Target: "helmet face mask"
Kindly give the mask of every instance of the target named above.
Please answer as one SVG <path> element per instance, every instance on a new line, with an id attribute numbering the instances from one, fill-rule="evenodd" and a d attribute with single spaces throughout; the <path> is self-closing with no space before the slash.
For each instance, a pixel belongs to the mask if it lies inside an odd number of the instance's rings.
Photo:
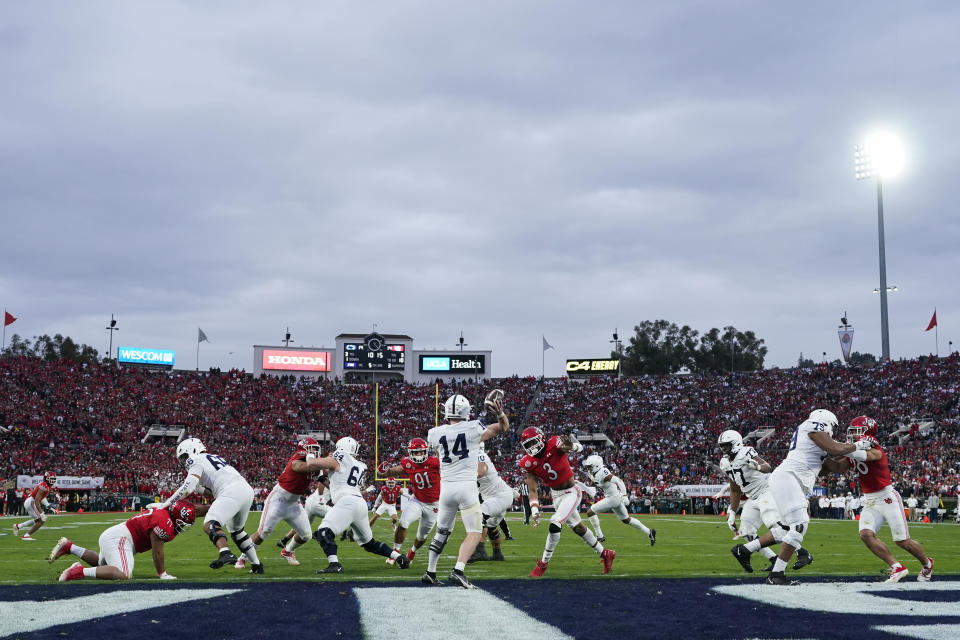
<path id="1" fill-rule="evenodd" d="M 429 448 L 427 442 L 421 438 L 413 438 L 408 445 L 408 454 L 412 461 L 418 464 L 422 464 L 427 460 Z"/>
<path id="2" fill-rule="evenodd" d="M 301 438 L 297 443 L 298 450 L 302 450 L 308 453 L 319 457 L 321 452 L 321 446 L 318 441 L 311 437 L 307 437 L 305 438 Z"/>
<path id="3" fill-rule="evenodd" d="M 187 458 L 193 457 L 202 453 L 206 452 L 205 446 L 203 444 L 199 439 L 190 437 L 184 440 L 177 446 L 176 453 L 176 457 L 181 463 L 185 462 Z"/>
<path id="4" fill-rule="evenodd" d="M 521 438 L 521 446 L 528 455 L 535 456 L 542 452 L 546 445 L 544 434 L 539 428 L 533 427 L 529 427 L 523 431 Z"/>
<path id="5" fill-rule="evenodd" d="M 386 485 L 388 488 L 392 488 L 396 486 L 396 479 L 391 477 L 386 479 Z"/>
<path id="6" fill-rule="evenodd" d="M 180 500 L 167 509 L 174 524 L 175 533 L 180 534 L 191 526 L 195 520 L 195 510 L 192 504 L 186 501 Z"/>
<path id="7" fill-rule="evenodd" d="M 57 476 L 53 471 L 49 471 L 44 474 L 43 480 L 47 484 L 52 488 L 56 481 Z"/>
<path id="8" fill-rule="evenodd" d="M 354 438 L 347 436 L 348 437 L 343 437 L 338 440 L 335 445 L 336 450 L 348 453 L 352 456 L 356 456 L 359 452 L 360 445 Z"/>
<path id="9" fill-rule="evenodd" d="M 729 459 L 733 459 L 743 446 L 742 437 L 739 432 L 732 430 L 726 430 L 719 435 L 718 442 L 718 446 L 723 454 Z"/>
<path id="10" fill-rule="evenodd" d="M 878 434 L 878 427 L 875 420 L 866 416 L 858 416 L 852 420 L 847 430 L 847 443 L 854 443 L 865 437 L 871 437 L 876 439 Z"/>
<path id="11" fill-rule="evenodd" d="M 449 397 L 444 404 L 444 416 L 446 420 L 469 420 L 471 410 L 471 406 L 467 398 L 458 394 L 456 394 Z"/>

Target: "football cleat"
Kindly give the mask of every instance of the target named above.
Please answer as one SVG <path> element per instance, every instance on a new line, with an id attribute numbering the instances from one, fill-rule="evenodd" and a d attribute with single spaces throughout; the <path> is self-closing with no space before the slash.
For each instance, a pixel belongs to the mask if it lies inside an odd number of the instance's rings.
<path id="1" fill-rule="evenodd" d="M 909 574 L 909 571 L 901 564 L 898 570 L 892 570 L 889 577 L 885 582 L 892 583 L 898 582 L 903 578 Z"/>
<path id="2" fill-rule="evenodd" d="M 229 564 L 235 564 L 238 559 L 232 552 L 228 551 L 219 554 L 218 558 L 211 562 L 209 566 L 213 569 L 218 569 Z"/>
<path id="3" fill-rule="evenodd" d="M 28 532 L 21 537 L 21 540 L 28 541 L 35 541 L 35 540 Z"/>
<path id="4" fill-rule="evenodd" d="M 741 544 L 730 549 L 732 554 L 747 573 L 753 573 L 753 568 L 750 562 L 750 557 L 751 553 L 746 549 L 745 545 Z"/>
<path id="5" fill-rule="evenodd" d="M 453 570 L 450 575 L 449 579 L 451 583 L 462 587 L 466 589 L 475 589 L 476 587 L 468 580 L 464 574 Z"/>
<path id="6" fill-rule="evenodd" d="M 428 585 L 443 585 L 444 583 L 439 580 L 435 574 L 428 571 L 421 577 L 421 583 Z"/>
<path id="7" fill-rule="evenodd" d="M 61 537 L 51 551 L 47 558 L 49 563 L 53 563 L 58 558 L 69 553 L 73 543 L 67 537 Z"/>
<path id="8" fill-rule="evenodd" d="M 541 560 L 538 560 L 536 565 L 529 575 L 529 577 L 542 577 L 548 566 L 548 563 Z"/>
<path id="9" fill-rule="evenodd" d="M 286 548 L 280 552 L 281 556 L 286 559 L 289 565 L 294 566 L 299 566 L 300 564 L 295 555 L 295 553 L 287 551 Z"/>
<path id="10" fill-rule="evenodd" d="M 609 573 L 612 567 L 614 559 L 616 555 L 615 551 L 611 549 L 605 549 L 601 554 L 601 558 L 603 565 L 603 569 L 602 573 L 605 574 Z"/>
<path id="11" fill-rule="evenodd" d="M 84 578 L 83 571 L 83 566 L 80 562 L 76 562 L 60 574 L 58 581 L 63 582 L 80 579 Z"/>
<path id="12" fill-rule="evenodd" d="M 806 549 L 802 548 L 798 550 L 797 559 L 793 565 L 793 570 L 798 570 L 810 564 L 814 561 L 814 557 Z"/>
<path id="13" fill-rule="evenodd" d="M 326 568 L 317 571 L 318 574 L 341 574 L 345 572 L 342 566 L 339 562 L 330 562 Z"/>
<path id="14" fill-rule="evenodd" d="M 264 567 L 262 563 L 258 564 L 252 564 L 249 573 L 254 574 L 264 574 Z"/>
<path id="15" fill-rule="evenodd" d="M 511 535 L 506 535 L 504 539 L 508 541 L 513 541 L 516 539 Z"/>
<path id="16" fill-rule="evenodd" d="M 478 545 L 475 550 L 467 562 L 471 563 L 490 560 L 486 551 L 485 545 Z"/>
<path id="17" fill-rule="evenodd" d="M 490 559 L 493 561 L 504 561 L 505 559 L 503 554 L 500 549 L 495 549 Z"/>
<path id="18" fill-rule="evenodd" d="M 778 556 L 774 556 L 769 559 L 770 562 L 768 566 L 763 569 L 764 572 L 769 573 L 773 571 L 776 563 L 777 557 Z M 796 566 L 793 567 L 796 568 Z"/>
<path id="19" fill-rule="evenodd" d="M 918 581 L 930 581 L 932 576 L 934 561 L 932 557 L 928 557 L 929 563 L 929 567 L 924 567 L 921 571 L 917 578 Z"/>
<path id="20" fill-rule="evenodd" d="M 389 565 L 393 565 L 395 564 L 395 560 L 392 558 L 388 557 L 385 561 L 385 564 Z"/>
<path id="21" fill-rule="evenodd" d="M 799 584 L 797 581 L 792 581 L 787 578 L 782 570 L 781 572 L 771 572 L 766 579 L 766 584 L 770 585 L 787 586 L 793 586 Z"/>
<path id="22" fill-rule="evenodd" d="M 654 529 L 650 529 L 650 534 L 649 532 L 648 537 L 650 541 L 650 546 L 654 546 L 656 542 L 656 530 Z"/>
<path id="23" fill-rule="evenodd" d="M 406 558 L 411 562 L 415 559 L 416 551 L 412 548 L 410 549 L 409 549 L 406 555 Z"/>
<path id="24" fill-rule="evenodd" d="M 396 559 L 396 565 L 401 569 L 407 569 L 410 565 L 410 561 L 403 555 L 399 555 Z"/>
<path id="25" fill-rule="evenodd" d="M 242 570 L 246 568 L 246 560 L 245 556 L 241 556 L 234 564 L 234 568 L 240 570 Z"/>

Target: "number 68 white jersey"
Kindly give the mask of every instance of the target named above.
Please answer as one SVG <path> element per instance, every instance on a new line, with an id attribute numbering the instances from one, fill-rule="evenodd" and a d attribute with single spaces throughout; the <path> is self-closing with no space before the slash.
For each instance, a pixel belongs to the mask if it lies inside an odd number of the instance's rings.
<path id="1" fill-rule="evenodd" d="M 199 483 L 211 491 L 216 499 L 223 488 L 236 482 L 246 482 L 238 471 L 219 455 L 208 453 L 201 453 L 193 457 L 188 458 L 185 463 L 189 475 L 194 475 L 200 478 Z"/>
<path id="2" fill-rule="evenodd" d="M 336 449 L 331 455 L 339 464 L 339 469 L 328 471 L 332 501 L 336 504 L 343 496 L 351 495 L 362 498 L 361 488 L 364 484 L 367 468 L 365 463 L 355 459 L 351 454 Z"/>
<path id="3" fill-rule="evenodd" d="M 753 447 L 745 446 L 740 449 L 732 461 L 723 455 L 720 461 L 720 468 L 727 476 L 737 486 L 751 499 L 756 500 L 768 489 L 768 475 L 750 467 L 748 462 L 759 456 Z"/>

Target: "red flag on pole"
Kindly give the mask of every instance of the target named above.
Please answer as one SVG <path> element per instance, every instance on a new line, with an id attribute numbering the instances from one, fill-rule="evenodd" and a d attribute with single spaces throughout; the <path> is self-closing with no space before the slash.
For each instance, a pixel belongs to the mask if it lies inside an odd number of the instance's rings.
<path id="1" fill-rule="evenodd" d="M 5 311 L 4 327 L 5 327 L 13 323 L 18 319 L 8 312 Z"/>
<path id="2" fill-rule="evenodd" d="M 936 310 L 935 310 L 931 319 L 925 331 L 929 331 L 930 330 L 937 326 L 937 321 Z"/>

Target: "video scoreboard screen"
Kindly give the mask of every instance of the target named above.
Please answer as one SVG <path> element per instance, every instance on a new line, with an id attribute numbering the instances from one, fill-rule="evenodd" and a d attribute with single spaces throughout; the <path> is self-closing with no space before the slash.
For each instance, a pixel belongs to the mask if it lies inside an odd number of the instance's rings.
<path id="1" fill-rule="evenodd" d="M 405 344 L 370 344 L 369 340 L 365 342 L 349 342 L 343 344 L 343 369 L 348 370 L 403 370 L 405 366 Z M 371 347 L 380 347 L 377 351 Z"/>

